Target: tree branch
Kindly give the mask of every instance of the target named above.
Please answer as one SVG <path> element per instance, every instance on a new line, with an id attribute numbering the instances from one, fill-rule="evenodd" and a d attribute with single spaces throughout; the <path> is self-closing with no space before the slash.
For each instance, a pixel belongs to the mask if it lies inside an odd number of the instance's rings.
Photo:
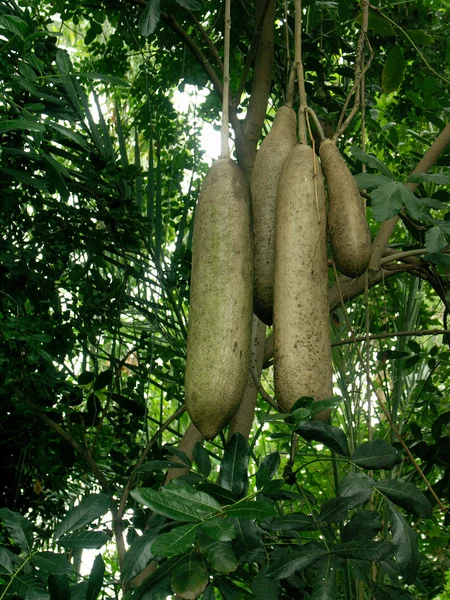
<path id="1" fill-rule="evenodd" d="M 245 87 L 250 69 L 256 55 L 256 54 L 261 36 L 262 28 L 269 6 L 272 0 L 265 0 L 265 3 L 259 17 L 258 23 L 254 31 L 253 37 L 247 57 L 244 66 L 238 91 L 232 102 L 233 106 L 236 107 L 240 104 L 240 100 Z"/>
<path id="2" fill-rule="evenodd" d="M 186 409 L 185 405 L 182 405 L 163 423 L 149 441 L 137 463 L 126 484 L 120 500 L 119 510 L 117 515 L 117 519 L 122 519 L 125 512 L 127 500 L 135 480 L 136 476 L 135 470 L 143 464 L 148 454 L 162 433 L 168 428 L 171 423 L 184 413 Z"/>
<path id="3" fill-rule="evenodd" d="M 392 235 L 399 220 L 398 216 L 383 222 L 372 244 L 372 252 L 369 267 L 369 272 L 379 270 L 380 260 L 387 245 Z M 412 174 L 419 173 L 426 173 L 432 168 L 443 151 L 450 142 L 450 123 L 448 123 L 438 136 L 417 165 L 412 172 Z M 405 184 L 410 190 L 414 192 L 419 184 L 410 183 Z"/>
<path id="4" fill-rule="evenodd" d="M 266 12 L 254 64 L 252 84 L 247 113 L 244 122 L 240 122 L 234 109 L 230 116 L 236 139 L 236 153 L 239 164 L 243 168 L 250 179 L 255 156 L 257 143 L 261 135 L 262 128 L 266 115 L 267 105 L 271 87 L 274 55 L 274 30 L 275 0 L 271 0 L 266 9 L 266 0 L 256 0 L 256 27 L 260 17 L 265 8 Z"/>
<path id="5" fill-rule="evenodd" d="M 207 33 L 195 15 L 191 10 L 185 8 L 186 12 L 194 23 L 202 36 L 203 39 L 207 45 L 214 57 L 222 73 L 223 72 L 224 66 L 221 58 L 216 47 Z"/>
<path id="6" fill-rule="evenodd" d="M 196 59 L 205 72 L 212 84 L 220 100 L 222 99 L 223 90 L 220 80 L 206 57 L 194 41 L 172 15 L 161 11 L 160 15 L 162 20 L 177 34 Z M 124 0 L 126 3 L 139 6 L 145 8 L 147 4 L 147 0 Z M 211 48 L 212 43 L 207 45 Z"/>

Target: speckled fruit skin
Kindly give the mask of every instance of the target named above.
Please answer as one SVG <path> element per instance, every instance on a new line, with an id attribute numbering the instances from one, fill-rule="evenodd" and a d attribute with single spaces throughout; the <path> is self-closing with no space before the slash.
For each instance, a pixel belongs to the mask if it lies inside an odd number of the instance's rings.
<path id="1" fill-rule="evenodd" d="M 292 148 L 297 144 L 296 131 L 296 112 L 291 108 L 283 105 L 277 112 L 271 129 L 258 150 L 253 167 L 251 184 L 253 216 L 254 254 L 254 312 L 266 325 L 272 325 L 273 319 L 273 296 L 274 274 L 276 200 L 279 179 L 284 162 Z"/>
<path id="2" fill-rule="evenodd" d="M 193 423 L 206 439 L 213 439 L 236 413 L 244 394 L 248 374 L 252 320 L 252 301 L 253 267 L 250 188 L 245 174 L 235 162 L 230 159 L 221 158 L 213 163 L 202 185 L 195 216 L 192 256 L 192 265 L 185 388 L 186 407 Z"/>
<path id="3" fill-rule="evenodd" d="M 308 145 L 297 144 L 290 153 L 283 167 L 277 194 L 274 299 L 274 374 L 276 401 L 287 413 L 301 396 L 313 397 L 316 401 L 332 397 L 332 364 L 329 322 L 326 211 L 325 188 L 319 160 Z M 315 417 L 325 421 L 330 414 L 326 411 Z M 316 181 L 314 175 L 314 162 L 317 176 Z"/>
<path id="4" fill-rule="evenodd" d="M 328 227 L 331 247 L 334 260 L 337 268 L 340 272 L 349 277 L 357 277 L 365 272 L 369 264 L 371 249 L 371 239 L 364 208 L 356 182 L 334 142 L 328 139 L 321 142 L 319 151 L 326 180 L 328 192 Z"/>

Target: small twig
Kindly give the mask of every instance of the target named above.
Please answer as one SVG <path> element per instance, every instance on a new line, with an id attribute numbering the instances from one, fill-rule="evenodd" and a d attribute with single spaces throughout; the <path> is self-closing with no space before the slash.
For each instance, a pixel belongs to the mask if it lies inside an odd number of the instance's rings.
<path id="1" fill-rule="evenodd" d="M 400 26 L 393 20 L 391 19 L 379 8 L 370 4 L 370 8 L 379 14 L 385 19 L 392 25 L 401 31 L 402 33 L 408 40 L 414 48 L 428 69 L 437 77 L 445 82 L 445 83 L 450 84 L 450 80 L 444 77 L 435 70 L 430 65 L 423 54 L 405 30 Z"/>
<path id="2" fill-rule="evenodd" d="M 269 5 L 272 0 L 266 0 L 265 4 L 261 13 L 259 21 L 254 31 L 253 37 L 248 54 L 247 55 L 242 74 L 238 90 L 232 103 L 234 107 L 238 106 L 247 81 L 249 72 L 255 58 L 257 51 L 265 18 Z"/>
<path id="3" fill-rule="evenodd" d="M 435 492 L 421 468 L 417 463 L 399 431 L 398 431 L 386 406 L 382 399 L 378 396 L 377 396 L 379 404 L 391 428 L 407 455 L 412 464 L 425 483 L 428 489 L 436 501 L 440 509 L 445 513 L 450 512 L 448 508 L 443 504 Z M 340 286 L 338 274 L 335 265 L 333 265 L 335 277 L 339 292 L 342 309 L 347 326 L 353 342 L 355 343 L 355 348 L 358 354 L 361 364 L 364 364 L 364 358 L 359 348 L 356 344 L 356 340 L 351 323 L 350 323 L 346 309 L 344 300 Z M 376 388 L 372 379 L 369 375 L 368 382 L 375 392 Z"/>
<path id="4" fill-rule="evenodd" d="M 222 73 L 223 72 L 224 66 L 221 58 L 216 47 L 200 22 L 192 11 L 186 8 L 185 7 L 186 12 L 195 24 L 201 35 L 214 57 Z"/>
<path id="5" fill-rule="evenodd" d="M 424 330 L 408 331 L 390 333 L 376 334 L 353 337 L 350 339 L 334 341 L 331 344 L 332 348 L 357 342 L 363 342 L 368 340 L 373 341 L 373 340 L 386 339 L 398 337 L 411 337 L 422 336 L 441 335 L 450 334 L 450 330 L 446 329 L 428 329 Z"/>
<path id="6" fill-rule="evenodd" d="M 301 144 L 307 145 L 306 125 L 305 112 L 307 108 L 307 104 L 302 56 L 302 11 L 301 0 L 295 0 L 295 64 L 297 71 L 297 77 L 299 89 L 300 101 L 300 106 L 298 116 L 298 127 L 299 139 Z"/>
<path id="7" fill-rule="evenodd" d="M 286 93 L 286 100 L 285 105 L 291 108 L 292 108 L 294 99 L 295 83 L 296 73 L 296 69 L 295 64 L 291 69 L 287 86 Z"/>
<path id="8" fill-rule="evenodd" d="M 221 143 L 221 158 L 229 158 L 230 154 L 229 145 L 229 85 L 230 81 L 229 74 L 230 44 L 230 39 L 231 19 L 230 8 L 231 0 L 225 0 L 225 11 L 224 34 L 224 65 L 223 86 L 222 109 Z"/>
<path id="9" fill-rule="evenodd" d="M 369 268 L 369 272 L 377 271 L 380 267 L 380 259 L 394 231 L 399 220 L 398 216 L 383 222 L 372 244 L 371 257 Z M 450 141 L 450 123 L 448 123 L 436 138 L 433 143 L 413 170 L 411 174 L 420 173 L 427 173 L 437 161 L 440 155 L 444 150 Z M 406 185 L 413 193 L 419 184 L 408 182 Z"/>
<path id="10" fill-rule="evenodd" d="M 283 411 L 272 398 L 264 389 L 260 382 L 253 371 L 254 370 L 250 368 L 250 372 L 255 386 L 262 397 L 264 399 L 274 408 L 279 412 L 283 412 Z"/>
<path id="11" fill-rule="evenodd" d="M 373 57 L 373 52 L 366 67 L 364 67 L 364 52 L 365 42 L 367 38 L 369 5 L 369 0 L 362 0 L 362 20 L 361 29 L 357 44 L 357 49 L 355 54 L 354 81 L 353 85 L 349 92 L 345 101 L 339 118 L 335 136 L 333 138 L 334 142 L 344 132 L 358 111 L 361 103 L 360 89 L 362 78 L 369 67 Z M 351 111 L 347 118 L 344 117 L 351 98 L 354 94 L 355 101 Z"/>
<path id="12" fill-rule="evenodd" d="M 313 109 L 309 107 L 305 107 L 307 112 L 311 116 L 316 126 L 321 141 L 325 139 L 325 135 L 321 124 L 319 119 L 317 115 Z M 311 131 L 310 134 L 312 136 Z"/>
<path id="13" fill-rule="evenodd" d="M 184 413 L 186 409 L 185 405 L 182 405 L 163 423 L 149 441 L 137 463 L 126 484 L 120 500 L 119 509 L 117 515 L 118 520 L 122 519 L 124 515 L 129 494 L 134 483 L 136 476 L 135 470 L 143 464 L 148 454 L 163 432 L 169 427 L 171 423 Z"/>
<path id="14" fill-rule="evenodd" d="M 25 397 L 21 396 L 26 405 L 45 423 L 52 429 L 62 438 L 76 450 L 89 465 L 96 476 L 102 488 L 105 493 L 110 493 L 110 487 L 109 483 L 88 451 L 82 446 L 68 433 L 59 425 L 56 423 Z"/>

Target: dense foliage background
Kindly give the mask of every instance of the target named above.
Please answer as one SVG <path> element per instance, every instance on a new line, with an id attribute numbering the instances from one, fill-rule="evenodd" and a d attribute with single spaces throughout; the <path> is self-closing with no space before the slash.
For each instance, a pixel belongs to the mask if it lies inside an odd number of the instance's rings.
<path id="1" fill-rule="evenodd" d="M 448 304 L 449 150 L 443 146 L 429 172 L 404 183 L 440 134 L 448 137 L 450 39 L 448 0 L 378 3 L 370 10 L 362 104 L 338 144 L 364 190 L 372 238 L 391 225 L 388 247 L 381 247 L 381 262 L 364 277 L 351 281 L 330 271 L 330 302 L 336 401 L 329 426 L 310 421 L 312 409 L 305 399 L 291 419 L 284 420 L 266 400 L 273 396 L 271 333 L 255 321 L 254 373 L 259 389 L 249 375 L 248 404 L 229 429 L 211 443 L 203 443 L 184 411 L 184 374 L 193 216 L 200 185 L 208 166 L 201 140 L 205 124 L 220 123 L 223 44 L 223 6 L 218 2 L 121 0 L 54 2 L 5 0 L 0 7 L 0 160 L 0 311 L 1 493 L 0 597 L 15 594 L 27 600 L 95 598 L 99 595 L 162 598 L 174 593 L 186 598 L 373 598 L 445 598 L 444 585 L 450 566 L 448 535 L 450 493 Z M 291 2 L 232 0 L 231 121 L 236 157 L 249 175 L 259 141 L 269 129 L 276 107 L 281 105 L 293 57 L 294 6 Z M 359 3 L 304 1 L 303 53 L 308 101 L 329 133 L 334 131 L 354 79 L 354 61 L 362 18 Z M 159 491 L 168 467 L 170 478 L 183 475 Z M 93 564 L 86 548 L 100 551 Z M 426 487 L 425 476 L 443 506 Z"/>

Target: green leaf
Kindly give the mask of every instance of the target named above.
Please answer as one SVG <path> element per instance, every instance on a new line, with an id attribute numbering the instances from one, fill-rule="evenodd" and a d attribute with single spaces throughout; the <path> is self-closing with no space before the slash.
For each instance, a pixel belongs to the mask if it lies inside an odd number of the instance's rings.
<path id="1" fill-rule="evenodd" d="M 252 501 L 241 501 L 225 509 L 228 516 L 236 517 L 246 519 L 252 519 L 261 520 L 268 517 L 275 516 L 277 512 L 274 506 L 264 502 Z"/>
<path id="2" fill-rule="evenodd" d="M 277 600 L 280 596 L 280 582 L 279 580 L 267 577 L 268 566 L 264 566 L 259 571 L 252 584 L 252 591 L 256 600 Z"/>
<path id="3" fill-rule="evenodd" d="M 365 491 L 371 488 L 374 482 L 372 478 L 368 476 L 363 473 L 348 473 L 340 483 L 338 495 L 344 497 L 350 497 Z"/>
<path id="4" fill-rule="evenodd" d="M 142 13 L 139 18 L 138 23 L 138 29 L 141 35 L 147 37 L 152 34 L 153 34 L 159 22 L 160 18 L 160 0 L 148 0 L 148 1 Z"/>
<path id="5" fill-rule="evenodd" d="M 113 377 L 113 372 L 109 369 L 108 369 L 98 374 L 94 384 L 94 390 L 97 391 L 103 389 L 109 385 L 112 381 Z"/>
<path id="6" fill-rule="evenodd" d="M 70 140 L 83 148 L 87 148 L 88 145 L 85 139 L 81 136 L 74 132 L 68 128 L 56 123 L 49 122 L 45 123 L 49 127 L 53 129 L 66 138 Z M 92 378 L 88 383 L 94 379 L 94 374 L 91 372 Z"/>
<path id="7" fill-rule="evenodd" d="M 203 592 L 202 600 L 216 600 L 216 596 L 214 591 L 214 587 L 212 583 L 210 584 L 209 584 L 205 590 L 204 594 Z"/>
<path id="8" fill-rule="evenodd" d="M 188 555 L 182 555 L 171 558 L 167 560 L 154 572 L 146 579 L 145 588 L 148 600 L 153 600 L 152 596 L 155 592 L 159 592 L 161 590 L 165 591 L 164 599 L 170 595 L 170 578 L 172 574 L 185 560 Z M 139 597 L 135 599 L 138 600 Z"/>
<path id="9" fill-rule="evenodd" d="M 192 553 L 187 557 L 174 568 L 171 577 L 171 586 L 174 593 L 179 594 L 182 598 L 191 599 L 197 598 L 205 589 L 209 582 L 209 579 L 207 571 L 199 557 L 194 553 Z"/>
<path id="10" fill-rule="evenodd" d="M 59 575 L 58 574 L 70 573 L 74 572 L 72 566 L 67 559 L 65 555 L 46 551 L 36 553 L 33 557 L 33 563 L 38 569 L 44 573 Z"/>
<path id="11" fill-rule="evenodd" d="M 388 177 L 384 175 L 375 174 L 367 173 L 361 173 L 354 177 L 357 184 L 360 189 L 366 189 L 368 192 L 382 185 L 387 184 L 392 182 L 392 177 Z"/>
<path id="12" fill-rule="evenodd" d="M 404 77 L 405 66 L 405 62 L 403 50 L 400 45 L 396 44 L 390 51 L 386 59 L 382 74 L 382 87 L 385 93 L 389 94 L 390 93 L 398 90 Z"/>
<path id="13" fill-rule="evenodd" d="M 229 542 L 220 542 L 213 540 L 208 535 L 203 535 L 200 539 L 200 549 L 214 569 L 221 574 L 227 574 L 235 570 L 238 566 L 239 562 Z"/>
<path id="14" fill-rule="evenodd" d="M 166 454 L 177 457 L 184 465 L 190 469 L 192 466 L 192 462 L 185 452 L 169 444 L 166 444 L 162 447 L 162 451 Z"/>
<path id="15" fill-rule="evenodd" d="M 435 210 L 444 210 L 446 211 L 448 207 L 445 203 L 438 200 L 434 198 L 421 198 L 417 200 L 424 206 L 431 208 Z"/>
<path id="16" fill-rule="evenodd" d="M 393 479 L 386 480 L 378 481 L 374 484 L 375 488 L 390 499 L 391 501 L 400 506 L 412 514 L 426 518 L 430 517 L 432 513 L 432 508 L 429 502 L 422 492 L 412 484 Z"/>
<path id="17" fill-rule="evenodd" d="M 106 513 L 110 506 L 108 494 L 101 493 L 88 496 L 83 499 L 78 506 L 69 511 L 56 528 L 54 534 L 54 539 L 56 540 L 66 533 L 75 531 L 91 523 Z"/>
<path id="18" fill-rule="evenodd" d="M 394 555 L 395 547 L 392 543 L 385 541 L 373 541 L 364 539 L 362 540 L 353 540 L 333 547 L 333 552 L 337 555 L 347 559 L 351 559 L 373 561 L 382 561 Z"/>
<path id="19" fill-rule="evenodd" d="M 348 511 L 364 503 L 369 500 L 372 490 L 368 489 L 366 490 L 348 497 L 337 497 L 326 502 L 322 507 L 319 517 L 319 521 L 327 523 L 340 522 L 348 518 Z"/>
<path id="20" fill-rule="evenodd" d="M 310 531 L 315 530 L 318 528 L 313 518 L 300 512 L 295 512 L 273 519 L 267 527 L 269 530 L 282 531 Z"/>
<path id="21" fill-rule="evenodd" d="M 260 466 L 256 474 L 256 485 L 259 490 L 269 481 L 275 476 L 279 467 L 280 463 L 280 456 L 278 452 L 275 452 L 264 457 L 261 462 Z"/>
<path id="22" fill-rule="evenodd" d="M 134 470 L 134 473 L 139 473 L 155 471 L 164 470 L 171 468 L 176 469 L 187 469 L 186 465 L 181 463 L 167 460 L 151 460 L 144 464 Z"/>
<path id="23" fill-rule="evenodd" d="M 79 386 L 80 385 L 87 385 L 91 383 L 95 380 L 95 376 L 94 372 L 84 371 L 79 376 L 77 381 Z"/>
<path id="24" fill-rule="evenodd" d="M 440 185 L 446 185 L 450 184 L 450 175 L 443 173 L 433 173 L 429 174 L 423 173 L 414 173 L 409 176 L 408 179 L 409 182 L 416 183 L 431 182 Z"/>
<path id="25" fill-rule="evenodd" d="M 401 463 L 402 459 L 401 454 L 392 446 L 383 439 L 376 439 L 362 444 L 356 447 L 352 457 L 352 462 L 358 466 L 365 469 L 376 470 L 380 469 L 391 470 L 397 465 Z"/>
<path id="26" fill-rule="evenodd" d="M 270 563 L 267 575 L 271 578 L 279 579 L 288 577 L 292 575 L 296 572 L 302 570 L 316 562 L 329 553 L 326 547 L 323 543 L 311 542 L 302 546 L 300 550 L 295 550 L 277 560 L 273 564 Z"/>
<path id="27" fill-rule="evenodd" d="M 341 532 L 341 537 L 343 542 L 347 542 L 364 539 L 373 539 L 382 528 L 382 522 L 378 513 L 371 511 L 362 510 L 355 513 L 347 524 L 343 528 Z"/>
<path id="28" fill-rule="evenodd" d="M 348 445 L 347 439 L 343 431 L 337 427 L 328 424 L 321 421 L 313 421 L 299 426 L 295 431 L 308 441 L 317 441 L 322 443 L 330 449 L 343 456 L 350 456 L 350 451 Z"/>
<path id="29" fill-rule="evenodd" d="M 406 208 L 408 214 L 414 219 L 419 221 L 424 219 L 426 217 L 422 211 L 422 204 L 420 201 L 408 188 L 404 187 L 402 199 Z"/>
<path id="30" fill-rule="evenodd" d="M 69 576 L 67 574 L 57 575 L 50 574 L 48 578 L 48 590 L 50 594 L 50 600 L 71 600 L 71 592 L 69 580 Z"/>
<path id="31" fill-rule="evenodd" d="M 19 561 L 18 557 L 6 548 L 0 545 L 0 573 L 4 574 L 8 573 L 12 574 Z"/>
<path id="32" fill-rule="evenodd" d="M 344 397 L 337 396 L 330 399 L 326 399 L 317 401 L 315 401 L 313 405 L 309 407 L 309 411 L 311 416 L 312 417 L 326 410 L 335 408 L 341 404 L 344 400 Z"/>
<path id="33" fill-rule="evenodd" d="M 197 0 L 176 0 L 179 5 L 190 10 L 200 10 L 202 7 L 202 3 Z"/>
<path id="34" fill-rule="evenodd" d="M 86 600 L 96 600 L 102 588 L 103 583 L 103 579 L 105 571 L 105 564 L 101 555 L 99 553 L 95 559 L 88 579 L 88 583 L 86 595 Z"/>
<path id="35" fill-rule="evenodd" d="M 154 556 L 152 545 L 157 538 L 157 534 L 154 530 L 150 533 L 147 533 L 134 539 L 130 547 L 124 557 L 124 561 L 122 569 L 122 580 L 130 580 L 141 572 L 149 563 Z M 158 532 L 161 528 L 157 528 Z"/>
<path id="36" fill-rule="evenodd" d="M 201 529 L 212 538 L 218 541 L 230 541 L 236 537 L 236 530 L 234 525 L 228 519 L 224 518 L 216 518 L 212 519 L 209 519 L 201 524 Z"/>
<path id="37" fill-rule="evenodd" d="M 417 576 L 420 565 L 421 559 L 418 546 L 418 536 L 411 528 L 403 517 L 396 510 L 390 503 L 391 516 L 390 520 L 392 532 L 392 541 L 397 547 L 395 553 L 395 558 L 400 568 L 401 573 L 407 584 L 413 584 Z"/>
<path id="38" fill-rule="evenodd" d="M 372 211 L 374 217 L 378 222 L 382 222 L 396 216 L 401 209 L 403 204 L 402 199 L 402 188 L 404 188 L 403 184 L 398 182 L 392 182 L 381 186 L 375 189 L 372 193 L 371 199 Z"/>
<path id="39" fill-rule="evenodd" d="M 14 578 L 10 590 L 24 600 L 49 600 L 50 597 L 43 582 L 33 575 L 25 575 L 20 572 Z"/>
<path id="40" fill-rule="evenodd" d="M 205 482 L 200 483 L 197 487 L 198 490 L 203 491 L 207 493 L 214 498 L 221 504 L 227 504 L 234 503 L 238 498 L 230 491 L 219 485 L 205 481 Z"/>
<path id="41" fill-rule="evenodd" d="M 196 522 L 201 520 L 215 512 L 220 510 L 220 506 L 216 500 L 207 494 L 203 492 L 196 491 L 189 487 L 179 485 L 169 485 L 163 488 L 162 492 L 157 492 L 150 488 L 137 488 L 131 492 L 132 497 L 137 501 L 149 507 L 156 512 L 169 518 L 183 522 Z"/>
<path id="42" fill-rule="evenodd" d="M 416 44 L 429 46 L 433 45 L 435 41 L 433 37 L 425 32 L 425 31 L 421 29 L 415 30 L 406 30 L 407 37 L 402 31 L 404 39 L 408 39 L 407 36 Z"/>
<path id="43" fill-rule="evenodd" d="M 69 74 L 73 69 L 72 63 L 69 55 L 67 51 L 59 49 L 56 53 L 56 64 L 59 74 L 65 75 Z"/>
<path id="44" fill-rule="evenodd" d="M 391 180 L 395 179 L 394 178 L 393 174 L 387 166 L 374 156 L 366 153 L 360 148 L 356 146 L 353 146 L 349 149 L 353 156 L 361 162 L 374 169 Z"/>
<path id="45" fill-rule="evenodd" d="M 0 121 L 0 134 L 4 134 L 10 131 L 19 130 L 23 130 L 41 132 L 45 132 L 45 125 L 41 123 L 36 120 L 26 119 L 20 119 L 8 120 Z"/>
<path id="46" fill-rule="evenodd" d="M 332 555 L 328 555 L 319 562 L 316 566 L 318 570 L 312 585 L 312 593 L 309 598 L 312 600 L 337 600 L 337 586 L 336 582 L 337 566 L 335 557 Z"/>
<path id="47" fill-rule="evenodd" d="M 253 562 L 263 548 L 260 536 L 260 529 L 258 529 L 254 521 L 246 519 L 236 519 L 233 520 L 236 531 L 236 538 L 233 542 L 233 546 L 234 550 L 241 562 Z"/>
<path id="48" fill-rule="evenodd" d="M 425 236 L 425 244 L 427 249 L 429 253 L 438 253 L 442 251 L 448 244 L 445 236 L 443 232 L 439 226 L 435 226 L 428 230 Z"/>
<path id="49" fill-rule="evenodd" d="M 376 33 L 381 36 L 388 37 L 394 36 L 395 33 L 389 21 L 388 21 L 382 16 L 371 10 L 369 11 L 368 28 Z M 358 14 L 358 21 L 361 26 L 362 23 L 362 14 Z"/>
<path id="50" fill-rule="evenodd" d="M 450 269 L 450 256 L 443 254 L 431 253 L 433 254 L 428 254 L 424 256 L 424 259 L 435 264 L 440 266 L 446 269 Z"/>
<path id="51" fill-rule="evenodd" d="M 379 585 L 369 580 L 369 583 L 373 596 L 376 600 L 417 600 L 417 597 L 412 595 L 408 592 L 400 588 L 388 585 Z"/>
<path id="52" fill-rule="evenodd" d="M 110 541 L 110 537 L 106 533 L 99 531 L 90 531 L 86 532 L 78 532 L 66 535 L 56 540 L 56 543 L 61 546 L 66 548 L 77 549 L 81 548 L 86 549 L 99 549 L 109 541 Z"/>
<path id="53" fill-rule="evenodd" d="M 247 476 L 248 464 L 250 453 L 250 448 L 247 440 L 241 433 L 235 433 L 225 447 L 223 458 L 221 463 L 219 479 L 220 485 L 229 490 L 239 498 L 244 493 L 247 487 Z"/>
<path id="54" fill-rule="evenodd" d="M 90 80 L 103 81 L 111 84 L 118 87 L 130 87 L 130 84 L 119 77 L 114 76 L 102 73 L 90 72 L 80 72 L 76 75 L 81 79 L 86 79 Z"/>
<path id="55" fill-rule="evenodd" d="M 25 552 L 30 553 L 33 545 L 33 532 L 31 523 L 18 512 L 14 512 L 7 508 L 0 508 L 0 519 L 2 520 L 10 535 L 19 548 Z"/>
<path id="56" fill-rule="evenodd" d="M 185 552 L 192 547 L 196 539 L 198 530 L 198 524 L 188 524 L 174 528 L 170 532 L 161 534 L 152 545 L 152 551 L 157 555 L 166 557 L 174 556 Z"/>
<path id="57" fill-rule="evenodd" d="M 244 595 L 247 595 L 245 590 L 234 583 L 230 579 L 223 577 L 216 577 L 215 580 L 215 584 L 223 596 L 224 600 L 241 600 Z"/>
<path id="58" fill-rule="evenodd" d="M 205 480 L 210 475 L 211 469 L 211 463 L 210 459 L 209 454 L 205 448 L 204 449 L 201 442 L 197 442 L 194 447 L 193 452 L 193 459 L 195 463 L 200 474 L 204 476 Z"/>

